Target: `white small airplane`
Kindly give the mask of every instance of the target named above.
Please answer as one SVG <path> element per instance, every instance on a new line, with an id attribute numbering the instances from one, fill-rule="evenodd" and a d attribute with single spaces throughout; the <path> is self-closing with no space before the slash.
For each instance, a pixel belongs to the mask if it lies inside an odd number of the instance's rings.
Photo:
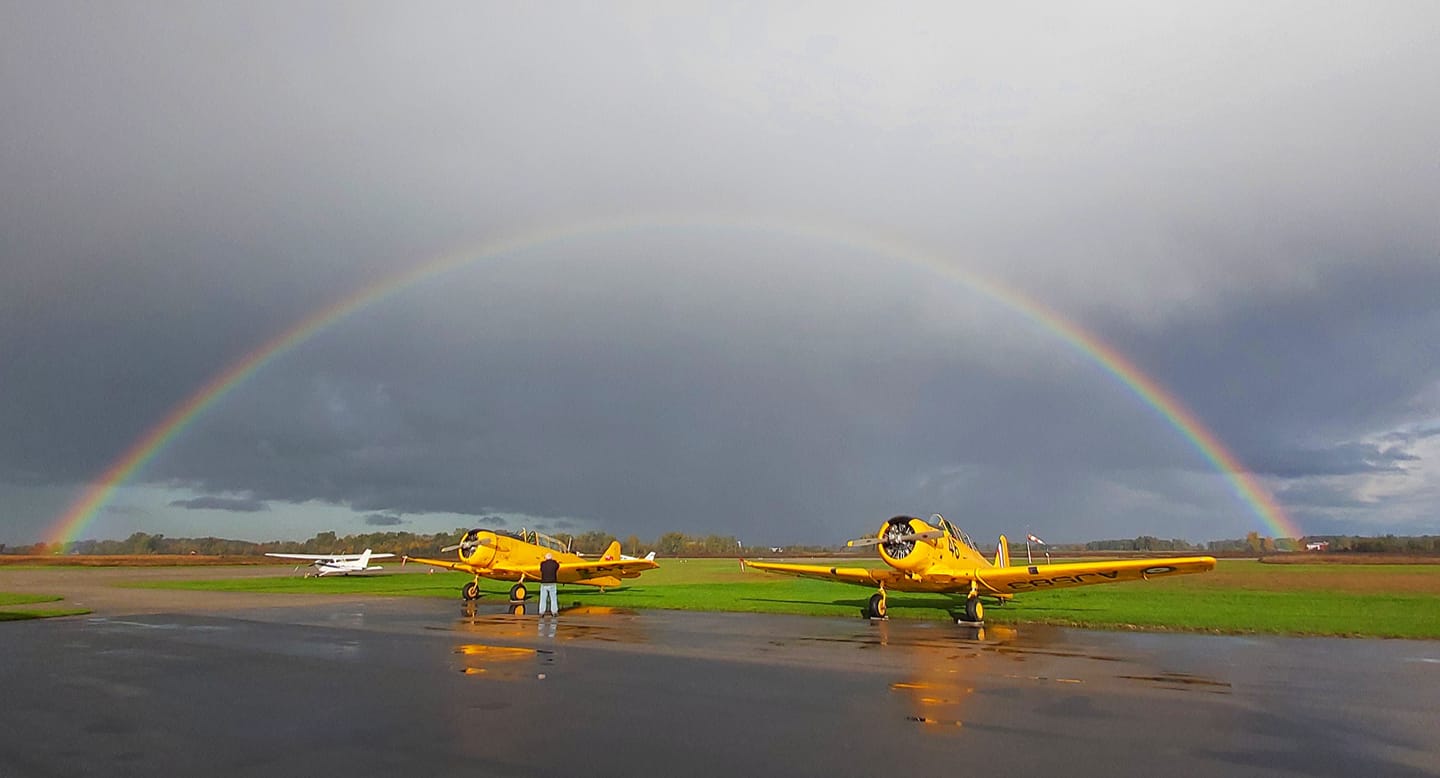
<path id="1" fill-rule="evenodd" d="M 368 547 L 362 554 L 342 554 L 322 555 L 304 554 L 268 553 L 264 554 L 270 557 L 301 560 L 305 560 L 315 567 L 315 571 L 307 573 L 305 577 L 321 577 L 334 574 L 346 575 L 384 569 L 378 565 L 369 565 L 370 559 L 388 558 L 396 555 L 389 553 L 374 554 Z"/>

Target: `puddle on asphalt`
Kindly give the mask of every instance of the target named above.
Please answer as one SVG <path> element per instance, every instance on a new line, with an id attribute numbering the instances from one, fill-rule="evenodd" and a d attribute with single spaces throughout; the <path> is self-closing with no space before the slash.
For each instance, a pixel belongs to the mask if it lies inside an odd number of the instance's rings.
<path id="1" fill-rule="evenodd" d="M 1157 675 L 1120 675 L 1114 676 L 1120 679 L 1147 682 L 1154 684 L 1157 688 L 1190 691 L 1202 691 L 1215 694 L 1232 694 L 1232 683 L 1205 677 L 1182 673 L 1172 673 L 1168 672 Z"/>
<path id="2" fill-rule="evenodd" d="M 636 611 L 632 609 L 612 606 L 595 606 L 578 605 L 560 610 L 562 616 L 595 616 L 599 615 L 608 616 L 623 615 L 632 616 L 636 615 Z"/>
<path id="3" fill-rule="evenodd" d="M 960 715 L 968 697 L 976 690 L 969 682 L 968 675 L 954 672 L 942 672 L 941 666 L 923 670 L 928 675 L 935 672 L 933 679 L 919 679 L 900 681 L 889 684 L 891 692 L 902 695 L 907 699 L 911 713 L 905 716 L 908 721 L 949 730 L 964 725 Z"/>
<path id="4" fill-rule="evenodd" d="M 472 643 L 457 646 L 452 653 L 461 657 L 459 672 L 465 675 L 485 676 L 507 680 L 516 680 L 529 677 L 537 666 L 541 668 L 554 664 L 557 656 L 555 651 L 549 649 Z M 536 676 L 541 679 L 546 678 L 543 672 Z"/>
<path id="5" fill-rule="evenodd" d="M 958 720 L 947 720 L 923 716 L 909 715 L 906 720 L 925 725 L 959 727 L 963 727 L 963 722 Z"/>
<path id="6" fill-rule="evenodd" d="M 649 644 L 651 640 L 636 618 L 634 610 L 607 606 L 573 606 L 562 610 L 559 618 L 509 614 L 478 612 L 472 603 L 462 609 L 462 616 L 450 627 L 435 625 L 425 627 L 434 630 L 456 630 L 462 632 L 483 634 L 487 639 L 516 640 L 524 641 L 537 639 L 571 641 L 579 640 L 604 643 Z"/>

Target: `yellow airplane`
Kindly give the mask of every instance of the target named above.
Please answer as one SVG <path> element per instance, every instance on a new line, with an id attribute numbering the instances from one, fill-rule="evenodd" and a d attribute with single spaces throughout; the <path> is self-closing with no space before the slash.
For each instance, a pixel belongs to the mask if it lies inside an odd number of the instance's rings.
<path id="1" fill-rule="evenodd" d="M 480 598 L 478 582 L 481 577 L 518 582 L 510 590 L 511 602 L 522 603 L 528 595 L 526 581 L 540 582 L 540 564 L 548 552 L 559 564 L 558 583 L 587 585 L 602 588 L 619 586 L 621 578 L 636 578 L 645 570 L 658 568 L 653 552 L 643 558 L 624 556 L 618 541 L 613 541 L 605 552 L 597 557 L 585 557 L 569 552 L 561 541 L 539 532 L 522 530 L 518 533 L 501 530 L 472 529 L 466 532 L 459 543 L 442 549 L 442 553 L 458 550 L 458 561 L 449 561 L 405 556 L 402 564 L 410 561 L 473 574 L 474 580 L 462 586 L 462 595 L 467 602 Z"/>
<path id="2" fill-rule="evenodd" d="M 878 546 L 881 557 L 890 567 L 885 569 L 780 563 L 745 562 L 746 566 L 770 572 L 877 587 L 879 591 L 871 597 L 865 610 L 866 617 L 886 617 L 886 591 L 929 592 L 966 595 L 963 623 L 983 623 L 984 609 L 982 596 L 1001 604 L 1020 593 L 1211 571 L 1216 563 L 1213 557 L 1172 557 L 1117 561 L 1095 561 L 1061 564 L 1011 566 L 1006 537 L 1001 534 L 994 562 L 982 555 L 964 532 L 936 513 L 930 518 L 934 525 L 916 517 L 898 516 L 883 523 L 875 536 L 847 542 L 848 547 Z"/>

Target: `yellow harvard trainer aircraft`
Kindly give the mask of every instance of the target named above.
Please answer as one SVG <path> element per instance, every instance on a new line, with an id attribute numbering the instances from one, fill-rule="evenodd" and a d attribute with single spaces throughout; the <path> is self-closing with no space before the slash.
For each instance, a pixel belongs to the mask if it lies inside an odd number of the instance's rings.
<path id="1" fill-rule="evenodd" d="M 1216 566 L 1214 557 L 1174 557 L 1116 561 L 1092 561 L 1063 564 L 1010 566 L 1006 536 L 1000 536 L 995 560 L 987 560 L 964 532 L 937 514 L 931 517 L 932 524 L 916 517 L 898 516 L 884 522 L 875 536 L 847 542 L 850 547 L 879 546 L 881 558 L 890 566 L 884 569 L 779 563 L 745 562 L 747 566 L 765 571 L 876 587 L 880 590 L 870 598 L 865 616 L 882 617 L 886 616 L 886 590 L 962 594 L 967 598 L 962 622 L 983 623 L 983 596 L 1001 604 L 1020 593 L 1210 571 Z"/>
<path id="2" fill-rule="evenodd" d="M 619 541 L 613 541 L 605 552 L 597 557 L 585 557 L 569 552 L 559 540 L 539 532 L 470 529 L 459 543 L 442 549 L 442 553 L 458 550 L 458 561 L 448 561 L 406 556 L 401 562 L 414 562 L 474 574 L 474 579 L 462 587 L 462 595 L 467 602 L 481 597 L 478 582 L 481 577 L 517 582 L 510 590 L 511 602 L 522 602 L 528 595 L 526 581 L 539 582 L 540 564 L 548 552 L 559 564 L 558 583 L 587 585 L 602 588 L 619 586 L 621 578 L 636 578 L 645 570 L 658 568 L 653 552 L 643 558 L 623 556 Z"/>

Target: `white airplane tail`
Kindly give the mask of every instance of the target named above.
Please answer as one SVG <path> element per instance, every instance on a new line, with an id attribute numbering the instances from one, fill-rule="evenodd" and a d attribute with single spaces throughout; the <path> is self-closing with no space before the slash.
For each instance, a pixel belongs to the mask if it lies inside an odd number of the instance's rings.
<path id="1" fill-rule="evenodd" d="M 1000 534 L 995 559 L 993 565 L 998 568 L 1008 567 L 1010 563 L 1008 548 L 1008 541 L 1005 535 Z"/>
<path id="2" fill-rule="evenodd" d="M 656 556 L 656 551 L 651 551 L 643 558 L 647 561 L 654 561 Z"/>
<path id="3" fill-rule="evenodd" d="M 367 569 L 372 552 L 368 547 L 360 556 L 358 560 L 358 567 L 361 571 Z"/>

